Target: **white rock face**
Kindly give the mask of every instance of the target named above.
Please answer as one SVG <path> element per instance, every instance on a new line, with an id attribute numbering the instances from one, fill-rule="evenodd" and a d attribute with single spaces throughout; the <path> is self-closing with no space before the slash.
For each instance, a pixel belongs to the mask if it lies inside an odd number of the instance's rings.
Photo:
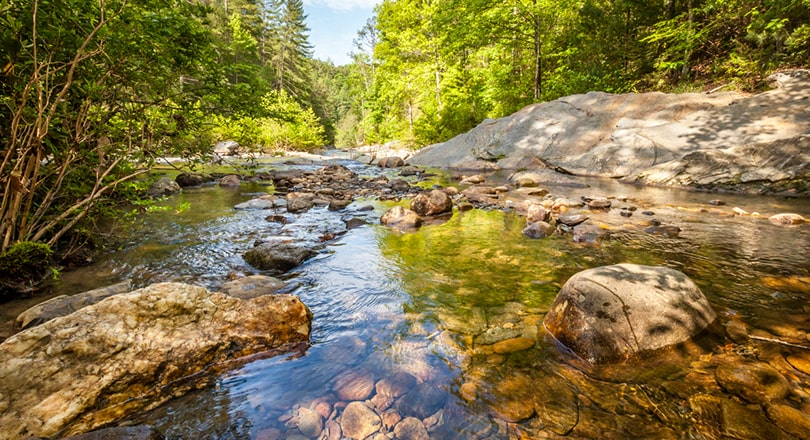
<path id="1" fill-rule="evenodd" d="M 810 191 L 794 182 L 810 178 L 810 169 L 804 166 L 810 159 L 810 76 L 794 71 L 773 76 L 778 88 L 752 96 L 732 92 L 711 94 L 695 93 L 676 94 L 650 93 L 617 95 L 598 92 L 570 96 L 546 103 L 533 104 L 507 117 L 482 122 L 479 126 L 446 142 L 425 147 L 408 160 L 409 164 L 460 169 L 480 169 L 485 164 L 504 169 L 546 168 L 578 175 L 610 177 L 643 183 L 710 188 L 740 189 L 752 192 L 776 192 L 798 187 L 802 192 Z"/>

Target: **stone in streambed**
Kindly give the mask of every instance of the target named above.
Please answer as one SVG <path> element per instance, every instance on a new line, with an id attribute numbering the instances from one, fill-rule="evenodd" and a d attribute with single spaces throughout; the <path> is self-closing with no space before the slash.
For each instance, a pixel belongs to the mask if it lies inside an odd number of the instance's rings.
<path id="1" fill-rule="evenodd" d="M 452 200 L 446 192 L 439 190 L 434 190 L 430 192 L 418 194 L 412 201 L 410 205 L 410 209 L 420 216 L 426 217 L 439 215 L 452 212 L 453 204 Z"/>
<path id="2" fill-rule="evenodd" d="M 147 190 L 147 194 L 152 197 L 157 197 L 166 196 L 178 193 L 182 190 L 180 186 L 173 180 L 167 177 L 162 177 L 150 185 Z"/>
<path id="3" fill-rule="evenodd" d="M 610 238 L 610 231 L 607 230 L 594 225 L 581 224 L 573 228 L 573 240 L 578 243 L 594 244 Z"/>
<path id="4" fill-rule="evenodd" d="M 323 421 L 321 415 L 315 411 L 307 408 L 300 408 L 298 411 L 298 429 L 302 434 L 308 438 L 314 438 L 319 436 L 323 429 Z"/>
<path id="5" fill-rule="evenodd" d="M 388 397 L 392 397 L 395 398 L 403 395 L 412 390 L 417 384 L 417 378 L 410 374 L 403 372 L 398 372 L 377 382 L 376 386 L 375 386 L 377 394 Z"/>
<path id="6" fill-rule="evenodd" d="M 538 416 L 544 423 L 546 427 L 556 434 L 563 436 L 568 435 L 578 423 L 579 417 L 579 400 L 571 384 L 560 376 L 549 374 L 537 379 L 532 383 L 534 408 Z"/>
<path id="7" fill-rule="evenodd" d="M 530 338 L 521 337 L 504 340 L 493 344 L 493 351 L 497 354 L 506 354 L 526 350 L 534 346 L 535 340 Z"/>
<path id="8" fill-rule="evenodd" d="M 274 270 L 284 272 L 288 271 L 298 266 L 316 254 L 313 244 L 308 243 L 284 237 L 272 237 L 252 249 L 248 250 L 242 257 L 252 266 L 261 270 Z"/>
<path id="9" fill-rule="evenodd" d="M 341 417 L 340 427 L 344 436 L 350 439 L 357 440 L 362 440 L 378 431 L 381 426 L 381 420 L 379 415 L 370 408 L 361 402 L 351 402 L 346 406 Z"/>
<path id="10" fill-rule="evenodd" d="M 36 436 L 72 435 L 105 425 L 204 385 L 208 376 L 200 373 L 213 364 L 238 357 L 279 348 L 286 344 L 306 342 L 309 336 L 312 314 L 297 297 L 285 295 L 264 296 L 249 300 L 242 300 L 219 293 L 211 293 L 201 287 L 177 283 L 161 283 L 131 292 L 116 295 L 66 316 L 20 332 L 0 344 L 0 393 L 0 438 L 14 439 Z"/>
<path id="11" fill-rule="evenodd" d="M 766 406 L 766 413 L 769 419 L 782 429 L 798 439 L 805 440 L 810 439 L 810 415 L 799 410 L 783 404 L 772 404 Z"/>
<path id="12" fill-rule="evenodd" d="M 757 362 L 753 363 L 737 364 L 738 363 L 720 365 L 716 371 L 716 379 L 720 386 L 730 393 L 752 403 L 765 403 L 784 398 L 789 392 L 788 380 L 775 369 L 766 363 Z"/>
<path id="13" fill-rule="evenodd" d="M 495 383 L 489 396 L 482 397 L 496 417 L 510 423 L 517 423 L 527 419 L 533 416 L 536 411 L 532 402 L 533 391 L 531 378 L 522 374 L 512 374 Z"/>
<path id="14" fill-rule="evenodd" d="M 578 225 L 588 220 L 589 217 L 584 215 L 578 214 L 573 214 L 571 215 L 561 215 L 557 220 L 557 222 L 565 225 L 573 227 Z"/>
<path id="15" fill-rule="evenodd" d="M 357 401 L 364 400 L 370 396 L 375 387 L 373 374 L 364 374 L 356 372 L 350 372 L 336 379 L 334 384 L 333 389 L 338 398 L 345 401 Z"/>
<path id="16" fill-rule="evenodd" d="M 555 228 L 549 224 L 543 221 L 539 221 L 534 223 L 529 224 L 526 228 L 523 229 L 522 234 L 528 238 L 537 239 L 542 239 L 554 234 Z"/>
<path id="17" fill-rule="evenodd" d="M 301 213 L 307 211 L 315 206 L 314 194 L 310 193 L 289 193 L 286 195 L 287 209 L 289 213 Z"/>
<path id="18" fill-rule="evenodd" d="M 382 168 L 398 168 L 404 166 L 405 164 L 404 160 L 400 157 L 396 156 L 391 156 L 389 157 L 385 157 L 379 160 L 378 166 Z"/>
<path id="19" fill-rule="evenodd" d="M 398 423 L 393 431 L 397 440 L 430 440 L 429 435 L 423 423 L 418 419 L 412 417 L 408 417 Z"/>
<path id="20" fill-rule="evenodd" d="M 227 175 L 221 178 L 218 184 L 223 187 L 237 187 L 241 185 L 241 180 L 239 176 L 231 174 L 233 175 Z"/>
<path id="21" fill-rule="evenodd" d="M 807 221 L 805 218 L 800 215 L 796 214 L 788 213 L 781 213 L 769 217 L 769 221 L 774 224 L 781 225 L 792 225 L 801 224 Z"/>
<path id="22" fill-rule="evenodd" d="M 556 339 L 590 363 L 606 363 L 626 360 L 641 353 L 684 342 L 703 330 L 717 318 L 715 312 L 699 288 L 683 273 L 669 268 L 624 264 L 591 269 L 577 273 L 567 281 L 556 298 L 544 321 L 545 326 Z"/>
<path id="23" fill-rule="evenodd" d="M 204 174 L 198 173 L 180 173 L 175 179 L 176 183 L 182 188 L 200 186 L 204 184 L 213 180 L 210 176 Z"/>
<path id="24" fill-rule="evenodd" d="M 131 426 L 129 427 L 115 427 L 105 428 L 90 432 L 64 438 L 62 440 L 162 440 L 166 437 L 150 426 Z"/>
<path id="25" fill-rule="evenodd" d="M 396 403 L 395 407 L 399 414 L 405 417 L 415 417 L 419 419 L 425 419 L 440 409 L 444 407 L 448 400 L 448 396 L 446 392 L 428 384 L 423 383 L 418 385 L 399 399 Z"/>
<path id="26" fill-rule="evenodd" d="M 384 213 L 381 218 L 381 223 L 388 226 L 407 229 L 421 227 L 422 220 L 417 213 L 409 209 L 407 209 L 401 206 L 395 206 Z"/>

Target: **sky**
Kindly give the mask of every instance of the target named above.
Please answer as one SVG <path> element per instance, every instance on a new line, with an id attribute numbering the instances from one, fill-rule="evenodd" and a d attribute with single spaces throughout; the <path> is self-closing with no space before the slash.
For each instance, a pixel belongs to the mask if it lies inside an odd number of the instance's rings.
<path id="1" fill-rule="evenodd" d="M 314 57 L 323 60 L 330 60 L 336 65 L 343 65 L 351 63 L 348 53 L 354 50 L 353 41 L 357 36 L 357 32 L 364 26 L 366 22 L 373 14 L 373 7 L 380 0 L 304 0 L 304 11 L 308 15 L 307 24 L 310 29 L 309 40 L 314 47 Z"/>

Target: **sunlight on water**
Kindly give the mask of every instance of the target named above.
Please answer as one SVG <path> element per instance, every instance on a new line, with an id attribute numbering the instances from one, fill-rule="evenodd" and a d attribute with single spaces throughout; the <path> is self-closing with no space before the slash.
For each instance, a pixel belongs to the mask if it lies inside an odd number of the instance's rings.
<path id="1" fill-rule="evenodd" d="M 677 239 L 647 234 L 637 228 L 618 231 L 611 240 L 598 245 L 581 245 L 564 236 L 532 241 L 521 234 L 526 220 L 512 213 L 478 210 L 455 214 L 449 221 L 405 233 L 380 226 L 378 218 L 387 206 L 379 202 L 357 202 L 346 212 L 331 212 L 322 207 L 291 217 L 285 226 L 264 220 L 272 211 L 233 211 L 232 206 L 262 192 L 262 187 L 247 186 L 236 192 L 214 187 L 188 191 L 170 200 L 170 204 L 192 203 L 187 213 L 156 213 L 145 219 L 143 236 L 117 251 L 108 254 L 97 264 L 67 277 L 82 277 L 98 285 L 130 277 L 138 286 L 160 281 L 183 281 L 217 289 L 230 275 L 255 273 L 240 257 L 257 239 L 282 233 L 308 241 L 341 227 L 346 216 L 364 217 L 368 223 L 327 244 L 316 257 L 281 278 L 288 282 L 287 293 L 298 294 L 314 313 L 311 347 L 302 352 L 249 361 L 218 379 L 215 386 L 172 401 L 151 412 L 133 418 L 132 422 L 153 424 L 170 438 L 262 439 L 294 431 L 297 408 L 320 408 L 326 420 L 345 407 L 342 385 L 351 374 L 371 382 L 369 393 L 356 390 L 358 401 L 374 397 L 373 384 L 402 372 L 416 378 L 414 398 L 400 398 L 394 405 L 401 415 L 417 417 L 430 426 L 432 438 L 527 438 L 570 433 L 569 424 L 575 424 L 577 438 L 637 436 L 643 438 L 701 437 L 683 410 L 692 394 L 721 392 L 703 385 L 701 372 L 690 367 L 701 356 L 706 356 L 718 342 L 712 339 L 643 366 L 602 372 L 611 380 L 596 380 L 575 367 L 576 362 L 546 334 L 541 321 L 558 291 L 570 276 L 586 268 L 625 262 L 669 266 L 685 272 L 702 288 L 723 319 L 740 315 L 754 327 L 785 335 L 785 322 L 806 333 L 810 328 L 809 291 L 793 280 L 810 272 L 810 229 L 775 226 L 764 220 L 668 209 L 684 231 Z M 643 199 L 685 204 L 709 199 L 712 195 L 618 186 L 608 181 L 606 190 Z M 771 210 L 810 211 L 806 202 L 728 197 L 750 204 L 772 204 Z M 530 349 L 501 353 L 493 351 L 492 343 L 509 338 L 532 339 Z M 539 401 L 547 411 L 518 424 L 503 421 L 534 414 Z M 369 214 L 356 211 L 358 206 L 372 203 L 376 210 Z"/>

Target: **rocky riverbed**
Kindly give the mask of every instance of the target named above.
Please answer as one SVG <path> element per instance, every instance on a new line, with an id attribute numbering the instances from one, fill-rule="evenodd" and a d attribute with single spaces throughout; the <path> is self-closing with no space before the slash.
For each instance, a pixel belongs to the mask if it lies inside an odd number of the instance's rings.
<path id="1" fill-rule="evenodd" d="M 808 430 L 810 394 L 806 297 L 810 290 L 806 257 L 786 250 L 810 246 L 806 205 L 783 200 L 652 190 L 578 179 L 545 170 L 512 174 L 469 173 L 443 178 L 420 168 L 363 168 L 348 162 L 311 164 L 238 177 L 239 187 L 200 182 L 169 199 L 166 203 L 193 203 L 189 214 L 162 213 L 147 227 L 155 232 L 80 275 L 85 278 L 132 279 L 135 287 L 160 281 L 194 282 L 249 299 L 260 280 L 247 275 L 274 275 L 276 280 L 261 279 L 271 292 L 299 295 L 314 313 L 311 344 L 293 356 L 246 360 L 215 376 L 203 391 L 190 391 L 152 410 L 125 415 L 123 424 L 145 424 L 170 438 L 189 437 L 280 439 L 325 438 L 681 438 L 803 438 Z M 564 282 L 580 271 L 625 262 L 677 268 L 696 281 L 718 313 L 715 325 L 697 339 L 627 364 L 594 364 L 573 355 L 547 332 L 543 322 Z M 419 219 L 410 224 L 381 225 L 384 215 L 395 208 Z M 276 255 L 291 256 L 293 248 L 303 249 L 301 257 L 266 265 Z"/>

